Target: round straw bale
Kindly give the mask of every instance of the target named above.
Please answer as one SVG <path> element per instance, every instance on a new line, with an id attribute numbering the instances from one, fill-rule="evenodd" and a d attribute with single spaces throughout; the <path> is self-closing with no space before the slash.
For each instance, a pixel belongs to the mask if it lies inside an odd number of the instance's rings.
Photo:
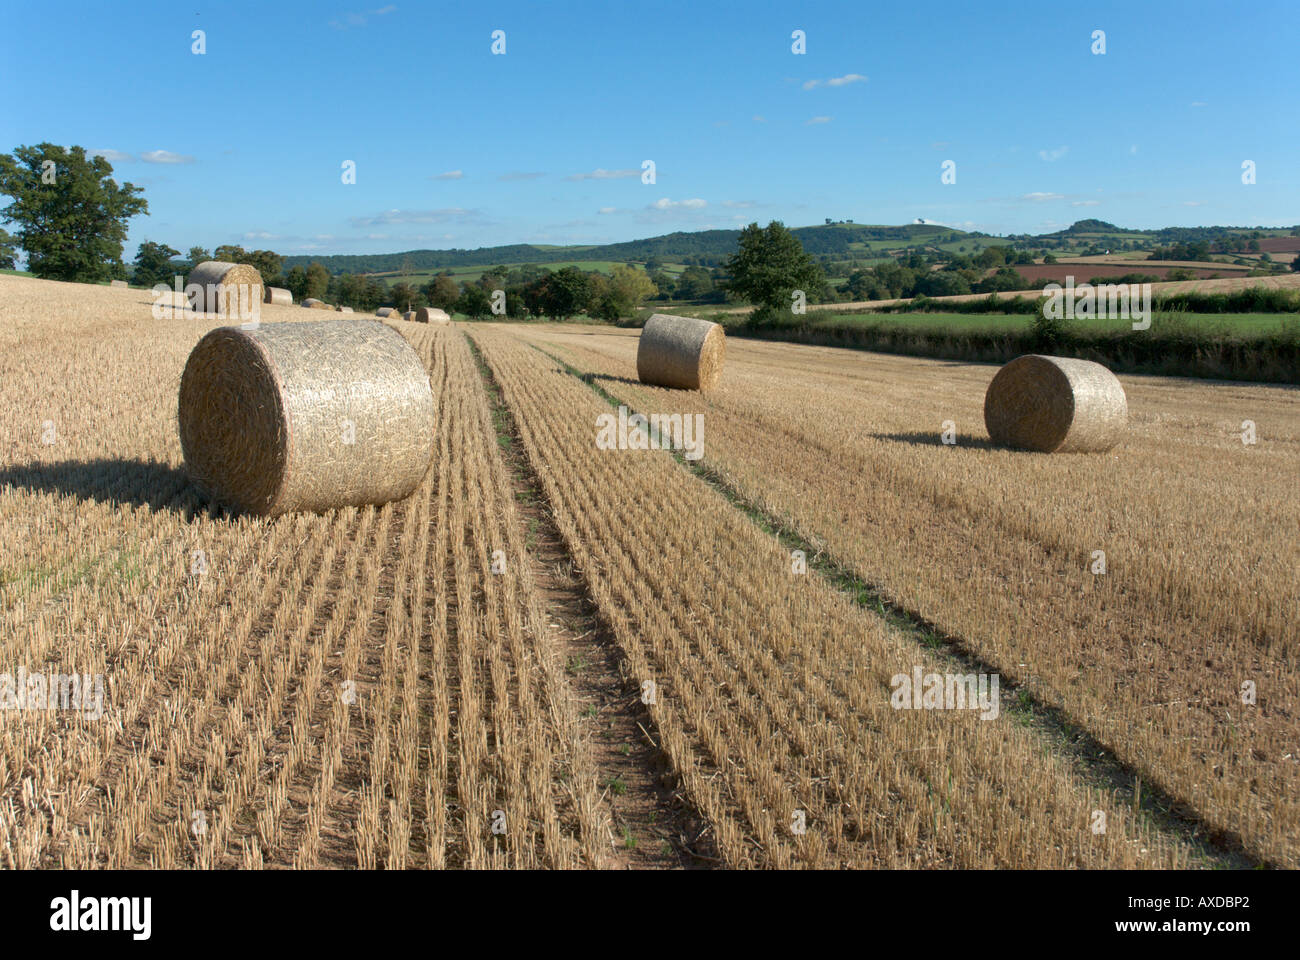
<path id="1" fill-rule="evenodd" d="M 655 313 L 647 321 L 639 339 L 637 358 L 638 377 L 644 383 L 679 389 L 710 389 L 720 378 L 725 358 L 725 332 L 719 324 L 697 319 Z"/>
<path id="2" fill-rule="evenodd" d="M 1127 423 L 1127 403 L 1123 388 L 1110 369 L 1088 360 L 1025 354 L 1002 366 L 987 388 L 984 409 L 986 428 L 993 441 L 1001 445 L 1042 452 L 1106 452 L 1120 441 Z"/>
<path id="3" fill-rule="evenodd" d="M 352 307 L 339 305 L 335 308 L 337 312 L 346 313 L 353 313 L 354 311 Z"/>
<path id="4" fill-rule="evenodd" d="M 269 323 L 256 328 L 220 327 L 203 336 L 189 356 L 178 391 L 178 425 L 187 473 L 218 502 L 248 513 L 271 516 L 291 511 L 320 511 L 352 505 L 379 504 L 408 496 L 426 475 L 433 454 L 434 402 L 429 377 L 417 353 L 398 332 L 382 323 L 360 324 L 348 319 L 311 323 Z"/>
<path id="5" fill-rule="evenodd" d="M 398 319 L 399 316 L 395 308 L 391 307 L 381 307 L 376 310 L 376 316 L 386 318 Z"/>
<path id="6" fill-rule="evenodd" d="M 312 309 L 328 310 L 333 311 L 333 307 L 321 300 L 313 298 L 306 298 L 301 303 L 301 307 Z"/>
<path id="7" fill-rule="evenodd" d="M 263 283 L 259 271 L 251 265 L 217 261 L 205 261 L 195 266 L 188 277 L 186 293 L 191 293 L 191 287 L 197 287 L 191 295 L 192 309 L 201 312 L 216 313 L 225 318 L 247 320 L 259 318 L 263 295 Z"/>
<path id="8" fill-rule="evenodd" d="M 424 307 L 416 309 L 414 318 L 416 322 L 429 323 L 440 323 L 445 324 L 450 322 L 450 316 L 442 309 L 430 307 Z"/>
<path id="9" fill-rule="evenodd" d="M 410 322 L 414 322 L 416 316 L 415 311 L 407 311 L 401 315 L 401 319 Z"/>
<path id="10" fill-rule="evenodd" d="M 282 288 L 266 287 L 264 293 L 264 302 L 269 304 L 284 305 L 293 305 L 292 293 L 288 289 Z"/>
<path id="11" fill-rule="evenodd" d="M 109 286 L 115 288 L 125 288 L 129 286 L 127 281 L 123 280 L 111 280 Z"/>

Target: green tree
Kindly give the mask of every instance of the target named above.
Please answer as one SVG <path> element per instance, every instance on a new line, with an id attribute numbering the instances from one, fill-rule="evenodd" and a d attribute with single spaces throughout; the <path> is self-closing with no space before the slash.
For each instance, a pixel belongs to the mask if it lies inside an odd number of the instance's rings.
<path id="1" fill-rule="evenodd" d="M 296 301 L 300 301 L 306 296 L 307 284 L 306 271 L 300 266 L 296 265 L 289 270 L 285 280 L 285 285 L 290 291 Z"/>
<path id="2" fill-rule="evenodd" d="M 632 265 L 615 265 L 612 270 L 609 280 L 609 296 L 613 298 L 614 304 L 619 311 L 619 316 L 632 316 L 646 299 L 653 297 L 657 292 L 655 285 L 644 271 Z"/>
<path id="3" fill-rule="evenodd" d="M 403 313 L 413 310 L 425 305 L 425 297 L 416 287 L 405 282 L 399 282 L 392 285 L 390 292 L 390 296 L 396 308 Z"/>
<path id="4" fill-rule="evenodd" d="M 7 231 L 0 229 L 0 269 L 16 269 L 16 245 L 13 238 Z"/>
<path id="5" fill-rule="evenodd" d="M 122 250 L 130 217 L 149 212 L 142 188 L 124 182 L 120 187 L 112 177 L 112 165 L 102 156 L 87 157 L 83 147 L 66 148 L 45 142 L 34 147 L 20 146 L 11 154 L 0 154 L 0 191 L 14 201 L 0 211 L 0 219 L 19 225 L 18 241 L 28 258 L 28 269 L 37 277 L 93 283 L 123 274 Z"/>
<path id="6" fill-rule="evenodd" d="M 542 281 L 541 312 L 555 319 L 563 320 L 580 313 L 588 299 L 588 290 L 589 282 L 587 276 L 574 267 L 566 267 L 548 276 Z"/>
<path id="7" fill-rule="evenodd" d="M 454 308 L 456 303 L 460 296 L 460 288 L 450 273 L 443 273 L 436 276 L 422 288 L 422 292 L 431 306 L 450 311 Z"/>
<path id="8" fill-rule="evenodd" d="M 473 319 L 482 319 L 491 315 L 491 298 L 489 293 L 480 286 L 473 284 L 466 284 L 464 290 L 455 305 L 455 310 Z"/>
<path id="9" fill-rule="evenodd" d="M 283 282 L 282 274 L 283 264 L 283 258 L 272 251 L 266 250 L 256 250 L 246 254 L 241 262 L 249 264 L 258 269 L 265 285 L 270 286 L 282 286 Z"/>
<path id="10" fill-rule="evenodd" d="M 1298 255 L 1293 260 L 1291 264 L 1291 268 L 1293 272 L 1300 272 L 1300 255 Z M 2 243 L 0 243 L 0 247 L 2 247 Z"/>
<path id="11" fill-rule="evenodd" d="M 217 261 L 236 263 L 243 263 L 247 262 L 248 253 L 240 245 L 223 245 L 218 247 L 214 250 L 213 259 Z"/>
<path id="12" fill-rule="evenodd" d="M 303 296 L 307 298 L 324 299 L 328 290 L 330 279 L 330 273 L 324 266 L 317 262 L 312 262 L 307 269 L 305 276 L 305 287 Z"/>
<path id="13" fill-rule="evenodd" d="M 776 309 L 789 308 L 793 290 L 813 291 L 825 283 L 822 270 L 803 249 L 798 239 L 779 221 L 772 221 L 765 229 L 753 222 L 742 231 L 737 252 L 725 265 L 731 279 L 727 283 L 728 291 L 758 305 Z"/>
<path id="14" fill-rule="evenodd" d="M 173 285 L 175 275 L 179 272 L 171 260 L 180 253 L 165 244 L 145 240 L 139 246 L 134 264 L 135 267 L 133 281 L 136 285 L 150 287 L 160 284 Z"/>
<path id="15" fill-rule="evenodd" d="M 192 266 L 211 259 L 212 258 L 206 249 L 200 246 L 192 246 L 189 250 L 187 256 Z"/>
<path id="16" fill-rule="evenodd" d="M 1057 263 L 1057 258 L 1051 253 L 1049 252 L 1044 254 L 1043 259 L 1043 264 L 1053 264 Z"/>

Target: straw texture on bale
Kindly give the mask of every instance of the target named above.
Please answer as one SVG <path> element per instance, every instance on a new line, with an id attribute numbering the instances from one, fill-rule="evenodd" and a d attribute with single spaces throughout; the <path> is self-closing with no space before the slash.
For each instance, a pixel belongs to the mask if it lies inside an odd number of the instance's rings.
<path id="1" fill-rule="evenodd" d="M 416 322 L 429 323 L 441 323 L 445 324 L 450 322 L 450 317 L 447 312 L 439 308 L 423 307 L 416 310 L 414 318 Z"/>
<path id="2" fill-rule="evenodd" d="M 354 311 L 352 307 L 339 305 L 335 308 L 337 312 L 346 313 L 353 313 Z"/>
<path id="3" fill-rule="evenodd" d="M 1000 368 L 986 391 L 984 411 L 986 427 L 992 440 L 1000 445 L 1042 452 L 1104 452 L 1113 448 L 1122 438 L 1127 422 L 1127 403 L 1123 387 L 1108 368 L 1088 360 L 1025 354 Z"/>
<path id="4" fill-rule="evenodd" d="M 191 286 L 198 285 L 190 303 L 195 311 L 221 314 L 224 318 L 253 319 L 259 317 L 263 293 L 263 283 L 259 271 L 251 265 L 217 261 L 204 261 L 192 269 L 187 282 L 187 293 Z"/>
<path id="5" fill-rule="evenodd" d="M 119 288 L 125 288 L 129 286 L 126 280 L 110 280 L 110 287 Z"/>
<path id="6" fill-rule="evenodd" d="M 376 310 L 376 316 L 384 318 L 398 319 L 398 315 L 396 309 L 391 307 L 381 307 Z"/>
<path id="7" fill-rule="evenodd" d="M 292 294 L 288 289 L 282 288 L 266 287 L 264 294 L 264 302 L 269 304 L 284 305 L 292 305 L 293 301 Z"/>
<path id="8" fill-rule="evenodd" d="M 725 359 L 725 333 L 719 324 L 697 319 L 655 313 L 647 321 L 640 336 L 637 355 L 638 378 L 644 383 L 673 388 L 705 390 L 715 386 L 721 375 Z"/>
<path id="9" fill-rule="evenodd" d="M 315 298 L 306 298 L 301 303 L 301 307 L 312 309 L 328 310 L 333 311 L 333 307 L 327 303 Z"/>
<path id="10" fill-rule="evenodd" d="M 310 323 L 270 323 L 251 329 L 226 326 L 208 332 L 191 352 L 181 379 L 178 402 L 179 434 L 187 472 L 215 501 L 252 514 L 272 516 L 292 511 L 320 511 L 352 505 L 380 504 L 409 496 L 426 474 L 433 454 L 434 400 L 429 378 L 416 352 L 398 332 L 382 323 L 360 324 L 349 319 Z"/>
<path id="11" fill-rule="evenodd" d="M 407 311 L 401 315 L 401 319 L 408 322 L 414 322 L 416 316 L 415 311 Z"/>

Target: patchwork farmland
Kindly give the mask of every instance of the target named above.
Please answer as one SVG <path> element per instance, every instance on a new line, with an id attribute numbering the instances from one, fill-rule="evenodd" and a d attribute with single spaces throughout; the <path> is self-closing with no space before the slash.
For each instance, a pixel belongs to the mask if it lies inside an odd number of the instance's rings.
<path id="1" fill-rule="evenodd" d="M 638 331 L 586 325 L 386 322 L 409 342 L 428 372 L 435 407 L 433 465 L 410 497 L 387 504 L 267 518 L 228 514 L 208 501 L 187 475 L 177 432 L 177 392 L 190 350 L 223 320 L 204 314 L 154 319 L 147 291 L 0 277 L 0 664 L 103 678 L 96 710 L 0 709 L 0 864 L 6 867 L 777 868 L 1300 867 L 1296 582 L 1300 416 L 1293 388 L 1123 376 L 1129 427 L 1110 453 L 1044 455 L 1001 449 L 987 438 L 981 404 L 997 367 L 732 339 L 718 386 L 705 392 L 646 386 L 637 375 Z M 701 417 L 700 453 L 598 447 L 597 424 L 617 410 Z M 898 676 L 997 677 L 967 709 L 917 709 L 897 696 Z M 262 323 L 318 323 L 320 312 L 267 303 Z"/>

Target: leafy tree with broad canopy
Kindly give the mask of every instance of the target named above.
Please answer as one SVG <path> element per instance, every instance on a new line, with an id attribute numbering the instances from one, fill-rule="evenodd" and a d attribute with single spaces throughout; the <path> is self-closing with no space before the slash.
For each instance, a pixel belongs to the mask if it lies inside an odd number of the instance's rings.
<path id="1" fill-rule="evenodd" d="M 111 163 L 100 155 L 88 156 L 81 146 L 64 147 L 43 142 L 36 146 L 20 146 L 11 154 L 0 154 L 0 193 L 13 199 L 0 213 L 0 219 L 19 225 L 18 241 L 28 258 L 28 270 L 37 277 L 69 281 L 97 282 L 125 275 L 122 253 L 128 221 L 131 217 L 149 212 L 147 202 L 141 195 L 144 189 L 125 182 L 121 186 L 113 179 Z"/>
<path id="2" fill-rule="evenodd" d="M 791 307 L 793 290 L 802 290 L 809 295 L 826 283 L 821 267 L 805 252 L 800 242 L 781 221 L 773 221 L 765 228 L 751 222 L 741 233 L 738 251 L 727 263 L 725 268 L 730 277 L 726 284 L 728 292 L 770 310 L 787 310 Z"/>
<path id="3" fill-rule="evenodd" d="M 179 251 L 173 249 L 168 245 L 151 241 L 143 241 L 139 246 L 134 264 L 135 266 L 133 281 L 136 285 L 152 287 L 158 284 L 174 285 L 174 278 L 179 271 L 170 259 L 179 255 Z"/>

